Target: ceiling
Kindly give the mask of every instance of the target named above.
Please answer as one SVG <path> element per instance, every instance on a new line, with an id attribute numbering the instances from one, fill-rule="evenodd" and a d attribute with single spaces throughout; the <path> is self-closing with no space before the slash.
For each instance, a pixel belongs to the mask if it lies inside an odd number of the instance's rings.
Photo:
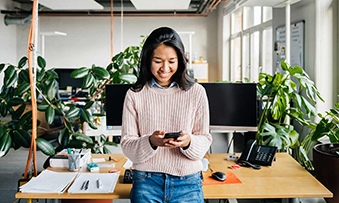
<path id="1" fill-rule="evenodd" d="M 189 4 L 188 9 L 168 10 L 137 10 L 134 6 L 131 0 L 113 0 L 113 7 L 114 15 L 120 16 L 123 9 L 123 16 L 208 16 L 217 6 L 220 2 L 224 2 L 229 0 L 190 0 Z M 82 10 L 77 9 L 72 10 L 66 9 L 52 9 L 41 5 L 39 12 L 39 16 L 106 16 L 110 15 L 110 10 L 111 0 L 92 0 L 100 4 L 103 9 L 97 10 L 84 9 Z M 12 0 L 18 6 L 13 10 L 2 10 L 0 13 L 10 15 L 22 15 L 31 13 L 32 5 L 33 4 L 32 0 Z"/>

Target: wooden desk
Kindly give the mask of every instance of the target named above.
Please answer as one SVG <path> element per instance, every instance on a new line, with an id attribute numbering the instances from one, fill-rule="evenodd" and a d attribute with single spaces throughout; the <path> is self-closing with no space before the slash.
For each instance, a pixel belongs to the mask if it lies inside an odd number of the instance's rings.
<path id="1" fill-rule="evenodd" d="M 324 197 L 330 198 L 334 195 L 328 190 L 318 181 L 304 169 L 289 155 L 285 153 L 281 153 L 277 154 L 277 161 L 273 163 L 273 167 L 264 167 L 260 170 L 254 170 L 250 168 L 244 168 L 234 171 L 227 168 L 229 165 L 233 165 L 235 163 L 226 160 L 227 154 L 210 154 L 210 162 L 211 166 L 214 171 L 234 172 L 236 175 L 243 183 L 239 184 L 209 185 L 203 187 L 205 199 L 226 199 L 269 198 L 273 198 Z M 15 196 L 16 198 L 49 199 L 128 199 L 132 184 L 123 184 L 122 181 L 124 170 L 122 167 L 126 160 L 125 158 L 123 161 L 117 162 L 115 168 L 121 168 L 121 172 L 120 177 L 113 194 L 70 194 L 66 193 L 62 194 L 25 194 L 18 192 Z M 118 160 L 124 158 L 123 154 L 113 154 L 112 157 Z M 103 157 L 108 160 L 109 155 L 93 155 L 94 158 Z M 208 177 L 211 173 L 209 171 L 203 174 Z M 101 172 L 107 172 L 107 169 L 101 169 Z M 60 169 L 57 171 L 67 171 L 67 169 Z"/>

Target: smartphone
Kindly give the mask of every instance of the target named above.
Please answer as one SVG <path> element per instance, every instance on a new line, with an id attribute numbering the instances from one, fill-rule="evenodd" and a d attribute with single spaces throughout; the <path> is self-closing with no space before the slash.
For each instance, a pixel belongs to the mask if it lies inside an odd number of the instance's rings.
<path id="1" fill-rule="evenodd" d="M 172 138 L 176 139 L 180 136 L 184 134 L 181 132 L 172 132 L 170 133 L 166 133 L 164 137 L 165 139 Z"/>

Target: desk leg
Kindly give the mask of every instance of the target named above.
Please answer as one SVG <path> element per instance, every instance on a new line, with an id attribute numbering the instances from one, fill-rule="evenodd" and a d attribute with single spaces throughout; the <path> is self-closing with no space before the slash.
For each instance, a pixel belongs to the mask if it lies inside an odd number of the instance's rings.
<path id="1" fill-rule="evenodd" d="M 233 153 L 234 151 L 234 141 L 233 139 L 233 143 L 231 143 L 233 135 L 233 134 L 234 133 L 231 132 L 227 133 L 227 138 L 228 146 L 226 146 L 230 149 L 229 150 L 228 152 L 225 153 Z"/>
<path id="2" fill-rule="evenodd" d="M 299 198 L 284 198 L 286 199 L 282 199 L 282 203 L 300 203 Z"/>

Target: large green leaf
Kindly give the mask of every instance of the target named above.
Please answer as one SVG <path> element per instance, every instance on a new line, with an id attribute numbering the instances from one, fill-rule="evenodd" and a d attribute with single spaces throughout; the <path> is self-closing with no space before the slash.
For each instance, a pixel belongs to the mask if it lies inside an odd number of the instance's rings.
<path id="1" fill-rule="evenodd" d="M 25 66 L 27 62 L 27 60 L 28 60 L 26 56 L 25 56 L 21 58 L 18 64 L 18 68 L 21 68 Z"/>
<path id="2" fill-rule="evenodd" d="M 93 122 L 88 122 L 88 124 L 92 129 L 97 130 L 98 129 L 97 126 L 94 125 Z"/>
<path id="3" fill-rule="evenodd" d="M 17 77 L 18 77 L 15 70 L 14 66 L 9 66 L 5 71 L 4 83 L 5 87 L 10 87 L 14 85 L 17 81 Z"/>
<path id="4" fill-rule="evenodd" d="M 30 83 L 29 76 L 29 74 L 28 69 L 23 69 L 25 70 L 21 70 L 19 74 L 19 78 L 23 81 L 27 83 Z"/>
<path id="5" fill-rule="evenodd" d="M 57 85 L 55 80 L 54 79 L 48 84 L 47 89 L 47 96 L 48 100 L 52 101 L 55 98 L 57 90 Z"/>
<path id="6" fill-rule="evenodd" d="M 0 101 L 0 113 L 4 118 L 7 114 L 7 105 L 3 102 Z"/>
<path id="7" fill-rule="evenodd" d="M 83 81 L 82 88 L 85 89 L 89 88 L 92 84 L 94 81 L 94 76 L 90 73 L 87 75 L 86 75 Z"/>
<path id="8" fill-rule="evenodd" d="M 282 69 L 285 71 L 289 70 L 288 69 L 288 67 L 285 60 L 286 59 L 282 60 L 281 65 Z"/>
<path id="9" fill-rule="evenodd" d="M 92 144 L 93 142 L 93 140 L 89 137 L 84 134 L 77 132 L 75 133 L 72 134 L 72 135 L 76 140 L 83 141 L 87 143 L 88 143 Z"/>
<path id="10" fill-rule="evenodd" d="M 30 147 L 31 139 L 31 135 L 29 131 L 20 129 L 16 131 L 20 133 L 20 134 L 28 144 L 29 145 L 24 146 L 24 145 L 22 146 L 26 147 L 27 146 L 27 148 Z"/>
<path id="11" fill-rule="evenodd" d="M 91 121 L 91 116 L 89 112 L 85 110 L 82 110 L 80 117 L 81 121 L 81 122 L 85 122 L 90 123 Z"/>
<path id="12" fill-rule="evenodd" d="M 50 105 L 46 102 L 45 101 L 43 102 L 42 103 L 37 105 L 37 109 L 40 111 L 45 111 Z"/>
<path id="13" fill-rule="evenodd" d="M 53 70 L 55 69 L 51 69 L 46 71 L 47 79 L 47 80 L 58 79 L 59 78 L 58 74 Z"/>
<path id="14" fill-rule="evenodd" d="M 38 56 L 37 59 L 38 65 L 39 67 L 44 69 L 46 67 L 46 63 L 45 59 L 40 56 Z"/>
<path id="15" fill-rule="evenodd" d="M 84 67 L 83 67 L 81 68 L 80 68 L 76 70 L 73 71 L 70 76 L 73 78 L 82 78 L 86 76 L 89 72 L 88 68 Z"/>
<path id="16" fill-rule="evenodd" d="M 289 147 L 293 149 L 298 147 L 299 145 L 299 140 L 298 142 L 299 137 L 299 133 L 297 131 L 293 130 L 289 133 L 289 137 L 291 142 Z"/>
<path id="17" fill-rule="evenodd" d="M 26 107 L 26 104 L 22 104 L 12 115 L 12 119 L 15 120 L 19 120 L 19 119 L 23 113 Z"/>
<path id="18" fill-rule="evenodd" d="M 90 108 L 94 103 L 94 101 L 88 101 L 84 107 L 83 109 L 86 110 Z"/>
<path id="19" fill-rule="evenodd" d="M 2 63 L 1 65 L 0 63 L 0 74 L 2 70 L 3 70 L 5 66 L 6 65 Z"/>
<path id="20" fill-rule="evenodd" d="M 302 74 L 303 72 L 302 68 L 298 67 L 300 66 L 296 66 L 292 68 L 289 70 L 289 73 L 293 76 L 296 74 Z"/>
<path id="21" fill-rule="evenodd" d="M 30 87 L 30 84 L 25 82 L 22 82 L 22 83 L 18 85 L 19 86 L 15 89 L 14 94 L 16 96 L 22 96 L 22 94 L 28 91 Z"/>
<path id="22" fill-rule="evenodd" d="M 1 137 L 0 142 L 0 157 L 1 157 L 5 156 L 8 152 L 12 145 L 12 139 L 8 132 L 6 133 Z"/>
<path id="23" fill-rule="evenodd" d="M 103 150 L 104 154 L 111 154 L 111 151 L 105 146 L 103 146 Z"/>
<path id="24" fill-rule="evenodd" d="M 43 69 L 37 72 L 37 79 L 38 81 L 42 81 L 44 77 L 46 72 L 45 73 L 45 69 Z"/>
<path id="25" fill-rule="evenodd" d="M 5 71 L 5 80 L 7 80 L 11 78 L 12 78 L 15 73 L 15 67 L 11 65 L 10 66 L 9 65 Z"/>
<path id="26" fill-rule="evenodd" d="M 59 144 L 62 146 L 66 146 L 69 142 L 70 138 L 69 133 L 67 129 L 68 128 L 64 128 L 64 129 L 60 131 L 58 138 Z"/>
<path id="27" fill-rule="evenodd" d="M 55 111 L 50 105 L 46 110 L 45 112 L 46 120 L 48 124 L 52 124 L 54 120 L 55 115 Z"/>
<path id="28" fill-rule="evenodd" d="M 113 146 L 117 147 L 118 145 L 114 142 L 110 142 L 108 141 L 104 143 L 107 145 Z"/>
<path id="29" fill-rule="evenodd" d="M 49 142 L 42 138 L 36 138 L 36 142 L 37 146 L 45 155 L 52 156 L 55 154 L 55 151 L 53 147 Z"/>
<path id="30" fill-rule="evenodd" d="M 136 82 L 137 81 L 137 77 L 133 74 L 129 73 L 122 73 L 124 74 L 120 74 L 119 77 L 121 80 L 127 83 L 132 84 Z"/>
<path id="31" fill-rule="evenodd" d="M 16 145 L 20 147 L 23 146 L 21 147 L 26 147 L 26 148 L 30 147 L 30 141 L 25 139 L 26 138 L 22 135 L 21 134 L 19 131 L 14 131 L 12 135 L 12 138 Z"/>
<path id="32" fill-rule="evenodd" d="M 16 98 L 12 98 L 6 103 L 10 106 L 16 106 L 24 103 L 24 100 L 22 98 L 14 97 Z"/>
<path id="33" fill-rule="evenodd" d="M 74 109 L 70 109 L 66 114 L 67 119 L 68 118 L 72 118 L 76 117 L 79 113 L 80 109 L 78 108 L 72 108 Z"/>
<path id="34" fill-rule="evenodd" d="M 109 76 L 109 72 L 105 69 L 101 67 L 93 67 L 92 70 L 94 72 L 95 76 L 96 76 L 101 79 L 108 79 L 110 75 Z"/>

